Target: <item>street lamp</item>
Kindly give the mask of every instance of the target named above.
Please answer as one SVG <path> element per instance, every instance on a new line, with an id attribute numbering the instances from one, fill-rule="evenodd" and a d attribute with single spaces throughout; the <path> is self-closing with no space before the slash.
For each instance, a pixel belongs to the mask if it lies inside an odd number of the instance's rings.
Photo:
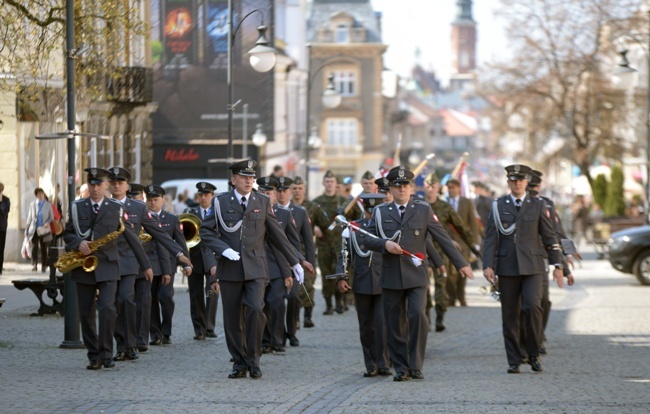
<path id="1" fill-rule="evenodd" d="M 305 181 L 306 187 L 309 188 L 309 161 L 311 148 L 319 148 L 322 141 L 316 132 L 316 128 L 311 126 L 310 118 L 311 92 L 313 81 L 318 73 L 333 62 L 328 62 L 318 67 L 312 75 L 311 68 L 308 69 L 307 74 L 306 110 L 305 135 L 305 167 L 306 165 Z M 339 106 L 342 100 L 342 96 L 336 89 L 334 82 L 334 75 L 331 74 L 328 78 L 328 84 L 326 89 L 323 93 L 321 99 L 322 105 L 329 109 L 333 109 Z M 309 44 L 308 49 L 308 62 L 311 63 L 311 47 Z M 314 143 L 318 142 L 318 146 L 311 146 L 310 142 Z M 314 141 L 314 137 L 319 139 Z M 311 134 L 307 133 L 311 130 Z"/>
<path id="2" fill-rule="evenodd" d="M 650 201 L 650 52 L 648 52 L 646 57 L 647 61 L 647 67 L 646 106 L 646 170 L 645 196 L 644 205 L 645 223 L 650 225 L 650 217 L 649 213 Z M 633 83 L 634 73 L 638 71 L 631 67 L 627 58 L 627 50 L 620 52 L 621 58 L 619 63 L 612 73 L 612 83 L 616 86 L 622 89 L 629 89 Z M 650 28 L 648 34 L 648 42 L 650 47 Z M 649 22 L 650 20 L 650 11 L 648 11 Z"/>
<path id="3" fill-rule="evenodd" d="M 234 43 L 237 32 L 246 18 L 252 14 L 257 12 L 262 13 L 259 9 L 255 9 L 244 16 L 234 28 L 233 18 L 233 0 L 228 0 L 228 37 L 227 60 L 227 77 L 228 99 L 227 111 L 228 113 L 228 133 L 227 162 L 231 162 L 233 158 L 233 113 L 236 106 L 239 102 L 233 104 L 234 86 L 232 77 L 233 67 L 233 57 Z M 266 38 L 265 33 L 267 28 L 263 23 L 258 27 L 259 37 L 254 48 L 248 52 L 251 66 L 258 72 L 268 72 L 274 67 L 276 60 L 275 49 L 268 46 L 269 42 Z"/>
<path id="4" fill-rule="evenodd" d="M 256 131 L 255 132 L 252 136 L 252 141 L 255 146 L 260 147 L 261 147 L 266 144 L 267 140 L 267 137 L 262 128 L 264 126 L 260 123 L 258 123 L 256 127 Z"/>

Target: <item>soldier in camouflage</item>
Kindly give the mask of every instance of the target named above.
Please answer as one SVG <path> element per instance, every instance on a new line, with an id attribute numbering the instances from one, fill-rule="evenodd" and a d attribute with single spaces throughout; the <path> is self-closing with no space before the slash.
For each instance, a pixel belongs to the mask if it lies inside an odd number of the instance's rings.
<path id="1" fill-rule="evenodd" d="M 345 197 L 338 195 L 336 191 L 337 179 L 333 172 L 328 170 L 323 177 L 323 181 L 324 193 L 312 200 L 324 211 L 330 224 L 325 227 L 320 229 L 322 233 L 322 237 L 316 236 L 316 246 L 318 254 L 318 262 L 321 274 L 323 286 L 323 294 L 326 304 L 326 309 L 323 315 L 329 315 L 333 314 L 334 310 L 332 303 L 332 295 L 336 300 L 336 312 L 340 314 L 344 312 L 345 306 L 342 295 L 337 288 L 336 280 L 324 278 L 328 275 L 335 274 L 337 257 L 341 249 L 342 241 L 341 236 L 342 230 L 340 226 L 332 226 L 335 216 L 343 213 L 343 211 L 348 202 Z"/>
<path id="2" fill-rule="evenodd" d="M 436 175 L 433 173 L 427 176 L 424 183 L 426 201 L 430 204 L 440 223 L 458 247 L 458 244 L 461 240 L 471 246 L 472 234 L 458 214 L 450 204 L 440 198 L 440 184 Z M 435 327 L 437 332 L 445 331 L 444 317 L 448 304 L 448 298 L 446 288 L 447 278 L 447 274 L 442 272 L 434 271 L 434 276 L 435 290 L 434 297 L 436 317 Z M 448 272 L 456 272 L 456 270 L 451 264 L 448 257 L 443 255 L 444 265 Z M 432 307 L 431 299 L 427 306 L 427 315 Z M 440 246 L 436 243 L 436 248 L 442 256 Z"/>

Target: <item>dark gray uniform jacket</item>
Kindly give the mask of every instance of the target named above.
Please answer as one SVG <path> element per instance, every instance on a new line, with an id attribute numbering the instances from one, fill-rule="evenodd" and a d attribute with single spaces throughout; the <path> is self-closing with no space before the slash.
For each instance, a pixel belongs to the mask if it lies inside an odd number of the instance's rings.
<path id="1" fill-rule="evenodd" d="M 354 293 L 370 295 L 380 295 L 382 292 L 381 280 L 382 264 L 382 254 L 368 249 L 365 242 L 371 237 L 355 231 L 349 231 L 349 237 L 345 239 L 347 251 L 347 258 L 343 251 L 341 251 L 338 258 L 336 270 L 337 274 L 348 273 L 344 271 L 344 266 L 352 265 L 354 273 L 354 277 L 352 287 Z M 354 221 L 362 229 L 366 229 L 370 221 L 364 218 Z M 362 257 L 366 254 L 370 255 L 366 257 Z"/>
<path id="2" fill-rule="evenodd" d="M 177 245 L 177 249 L 180 248 L 185 256 L 189 257 L 189 252 L 185 240 L 180 221 L 176 215 L 162 209 L 158 216 L 162 230 L 172 238 Z M 175 256 L 170 258 L 170 267 L 173 275 L 176 272 L 177 260 Z"/>
<path id="3" fill-rule="evenodd" d="M 202 241 L 194 247 L 190 249 L 190 259 L 193 265 L 193 273 L 202 274 L 209 273 L 209 269 L 217 264 L 214 254 Z M 192 214 L 202 220 L 200 207 L 190 207 L 183 212 Z"/>

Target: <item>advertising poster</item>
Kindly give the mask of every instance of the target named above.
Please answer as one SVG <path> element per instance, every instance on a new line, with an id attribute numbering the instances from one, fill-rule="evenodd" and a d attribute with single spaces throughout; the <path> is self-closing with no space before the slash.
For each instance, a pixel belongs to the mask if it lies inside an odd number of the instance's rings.
<path id="1" fill-rule="evenodd" d="M 168 65 L 173 65 L 181 68 L 185 68 L 194 61 L 194 45 L 193 36 L 196 24 L 193 3 L 191 0 L 167 0 L 165 3 L 164 12 L 161 21 L 165 50 L 166 61 Z"/>

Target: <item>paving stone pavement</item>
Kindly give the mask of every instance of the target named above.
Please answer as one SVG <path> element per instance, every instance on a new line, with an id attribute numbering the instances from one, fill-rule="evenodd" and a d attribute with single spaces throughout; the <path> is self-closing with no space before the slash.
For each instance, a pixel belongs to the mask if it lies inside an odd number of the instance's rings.
<path id="1" fill-rule="evenodd" d="M 263 379 L 227 380 L 231 365 L 223 337 L 221 308 L 218 315 L 218 339 L 193 341 L 187 286 L 177 282 L 173 345 L 153 347 L 136 361 L 117 363 L 117 368 L 87 371 L 85 351 L 58 348 L 63 339 L 63 318 L 57 315 L 27 316 L 38 308 L 33 292 L 16 290 L 10 280 L 35 277 L 28 265 L 7 263 L 0 279 L 0 297 L 8 299 L 0 311 L 0 413 L 374 413 L 379 412 L 408 413 L 455 412 L 462 413 L 613 413 L 647 413 L 650 403 L 650 302 L 647 288 L 639 286 L 635 278 L 615 272 L 606 261 L 586 260 L 576 272 L 578 285 L 562 290 L 552 287 L 553 310 L 547 331 L 549 355 L 543 358 L 545 373 L 535 374 L 523 365 L 520 375 L 507 375 L 498 303 L 480 294 L 478 288 L 486 283 L 479 274 L 467 285 L 469 308 L 451 308 L 447 315 L 447 332 L 429 334 L 423 381 L 393 382 L 391 377 L 362 378 L 364 367 L 358 336 L 358 325 L 354 308 L 342 315 L 322 316 L 323 302 L 318 291 L 315 318 L 316 328 L 299 330 L 300 347 L 287 347 L 287 353 L 262 356 Z"/>

